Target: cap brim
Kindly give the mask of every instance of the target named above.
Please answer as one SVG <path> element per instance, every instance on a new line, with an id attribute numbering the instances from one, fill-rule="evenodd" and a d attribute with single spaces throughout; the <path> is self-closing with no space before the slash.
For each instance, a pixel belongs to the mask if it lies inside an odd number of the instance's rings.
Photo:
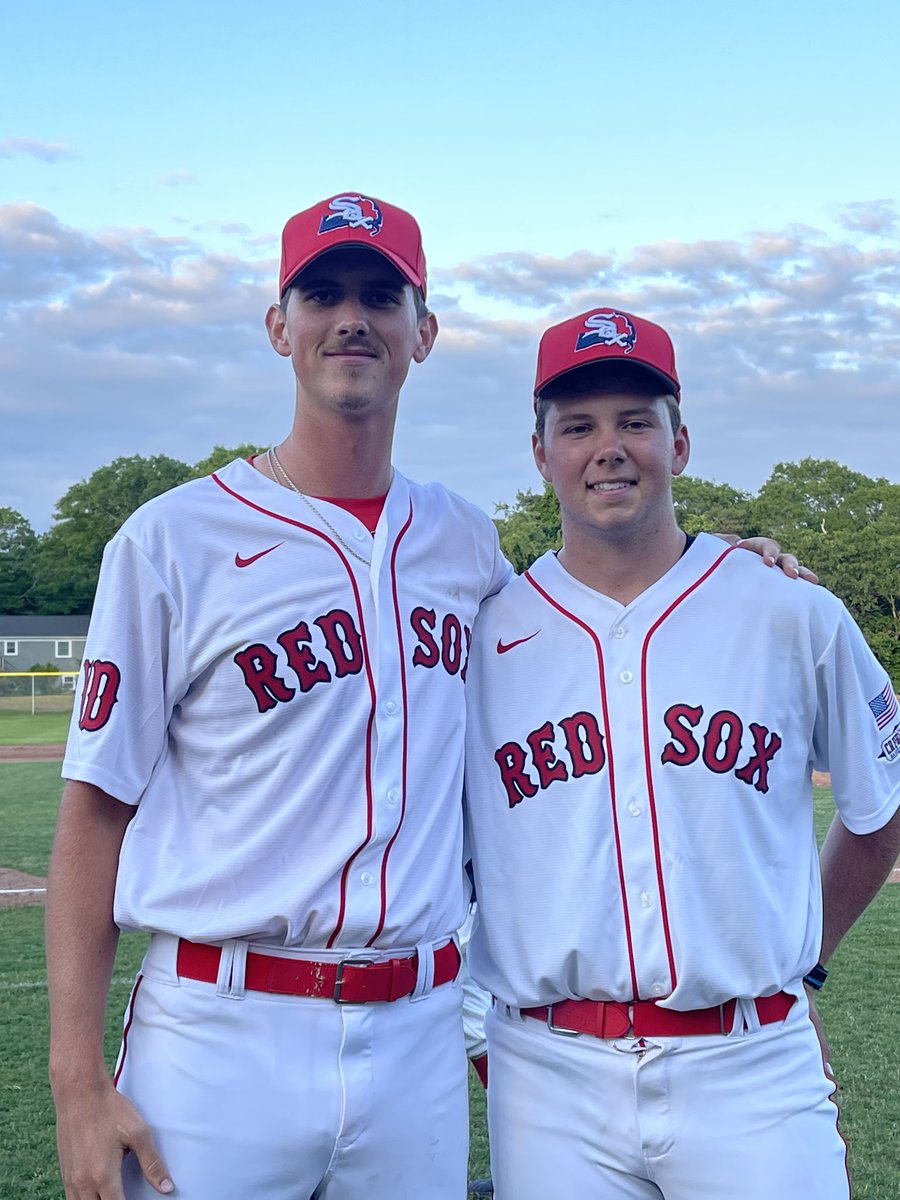
<path id="1" fill-rule="evenodd" d="M 655 383 L 661 383 L 665 389 L 665 393 L 680 397 L 680 386 L 678 381 L 652 365 L 634 357 L 625 358 L 618 356 L 607 358 L 597 358 L 563 370 L 543 381 L 540 390 L 535 393 L 535 400 L 540 399 L 544 391 L 552 384 L 557 383 L 567 375 L 575 375 L 589 368 L 618 368 L 625 367 L 630 370 L 635 369 L 643 376 Z"/>
<path id="2" fill-rule="evenodd" d="M 299 275 L 313 262 L 324 255 L 343 250 L 361 249 L 375 253 L 389 261 L 411 285 L 424 290 L 424 282 L 412 268 L 409 264 L 388 250 L 356 241 L 350 240 L 330 245 L 318 252 L 310 255 L 295 268 L 282 286 L 281 297 L 296 280 Z"/>

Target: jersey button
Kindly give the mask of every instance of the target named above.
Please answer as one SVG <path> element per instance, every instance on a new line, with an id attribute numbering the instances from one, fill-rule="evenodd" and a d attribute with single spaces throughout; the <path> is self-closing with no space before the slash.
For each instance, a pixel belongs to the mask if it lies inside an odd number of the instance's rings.
<path id="1" fill-rule="evenodd" d="M 390 789 L 387 793 L 387 799 L 390 805 L 395 805 L 399 802 L 400 794 L 397 789 Z"/>
<path id="2" fill-rule="evenodd" d="M 362 530 L 356 529 L 353 534 L 354 538 L 358 541 L 364 540 L 366 535 Z"/>
<path id="3" fill-rule="evenodd" d="M 385 711 L 390 715 L 394 715 L 397 711 L 397 707 L 396 703 L 389 699 L 384 706 Z"/>
<path id="4" fill-rule="evenodd" d="M 613 637 L 618 640 L 624 639 L 627 635 L 627 631 L 624 627 L 620 625 L 615 627 L 613 631 Z"/>
<path id="5" fill-rule="evenodd" d="M 370 872 L 366 871 L 360 875 L 360 882 L 365 886 L 371 886 L 374 882 L 374 876 Z"/>
<path id="6" fill-rule="evenodd" d="M 651 990 L 652 995 L 657 996 L 663 996 L 665 993 L 665 988 L 663 984 L 659 982 L 657 982 L 652 985 Z"/>
<path id="7" fill-rule="evenodd" d="M 628 812 L 634 817 L 641 815 L 642 810 L 641 806 L 635 801 L 631 801 L 628 806 Z"/>
<path id="8" fill-rule="evenodd" d="M 619 674 L 619 678 L 621 682 L 626 684 L 630 683 L 633 679 L 633 673 L 628 670 L 624 670 Z"/>
<path id="9" fill-rule="evenodd" d="M 651 893 L 647 891 L 643 891 L 640 896 L 641 905 L 646 909 L 650 908 L 652 906 L 653 900 Z"/>

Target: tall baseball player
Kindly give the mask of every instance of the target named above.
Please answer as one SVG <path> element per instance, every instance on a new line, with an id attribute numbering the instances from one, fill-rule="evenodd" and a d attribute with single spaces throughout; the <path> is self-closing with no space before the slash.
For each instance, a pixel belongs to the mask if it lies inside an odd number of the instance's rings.
<path id="1" fill-rule="evenodd" d="M 438 485 L 418 486 L 392 469 L 390 453 L 398 396 L 411 364 L 428 358 L 438 326 L 425 304 L 426 272 L 418 225 L 408 213 L 359 193 L 332 197 L 291 218 L 284 229 L 279 301 L 265 318 L 272 347 L 291 362 L 296 381 L 294 421 L 287 438 L 251 463 L 242 461 L 151 501 L 128 520 L 107 548 L 92 619 L 80 696 L 63 769 L 66 780 L 50 874 L 46 929 L 51 1008 L 51 1069 L 61 1166 L 68 1200 L 119 1200 L 175 1190 L 187 1200 L 224 1196 L 348 1200 L 408 1197 L 461 1200 L 466 1191 L 466 1074 L 455 932 L 466 914 L 461 805 L 465 681 L 471 631 L 478 604 L 510 579 L 492 524 L 484 514 Z M 105 1069 L 100 1038 L 119 927 L 151 932 L 149 949 L 130 1001 L 114 1086 Z"/>
<path id="2" fill-rule="evenodd" d="M 49 884 L 47 936 L 52 1010 L 52 1074 L 61 1162 L 68 1200 L 117 1200 L 124 1195 L 138 1198 L 174 1190 L 187 1200 L 215 1197 L 458 1200 L 466 1195 L 467 1079 L 455 932 L 465 919 L 469 887 L 462 867 L 462 762 L 466 661 L 477 606 L 511 577 L 489 517 L 438 485 L 418 486 L 391 468 L 390 449 L 399 392 L 411 364 L 429 356 L 438 327 L 425 306 L 426 269 L 418 225 L 401 209 L 354 193 L 328 199 L 291 218 L 284 232 L 280 298 L 265 319 L 272 346 L 292 362 L 297 385 L 294 422 L 287 439 L 253 462 L 240 461 L 151 501 L 128 520 L 107 548 L 88 641 L 82 690 L 62 772 L 67 778 Z M 100 1035 L 118 928 L 151 931 L 150 946 L 131 998 L 114 1087 L 104 1067 Z"/>
<path id="3" fill-rule="evenodd" d="M 752 561 L 703 534 L 691 540 L 676 525 L 670 482 L 687 464 L 689 451 L 671 342 L 661 327 L 613 308 L 584 313 L 545 332 L 537 361 L 535 460 L 561 501 L 564 544 L 483 605 L 475 629 L 468 671 L 467 810 L 480 912 L 470 947 L 471 972 L 498 1000 L 488 1019 L 491 1153 L 497 1200 L 546 1200 L 564 1179 L 566 1193 L 596 1200 L 805 1197 L 846 1200 L 849 1192 L 844 1145 L 804 986 L 821 987 L 832 950 L 878 890 L 900 850 L 900 723 L 892 685 L 842 604 L 826 591 L 753 570 Z M 830 770 L 838 812 L 821 854 L 821 880 L 813 828 L 810 768 Z"/>

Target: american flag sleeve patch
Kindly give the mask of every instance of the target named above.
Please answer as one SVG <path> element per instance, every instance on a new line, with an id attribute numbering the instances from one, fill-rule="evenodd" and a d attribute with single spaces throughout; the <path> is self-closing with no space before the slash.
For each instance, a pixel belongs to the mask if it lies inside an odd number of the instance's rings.
<path id="1" fill-rule="evenodd" d="M 870 701 L 868 705 L 874 716 L 879 729 L 883 729 L 896 717 L 898 710 L 897 699 L 889 680 L 880 694 Z"/>

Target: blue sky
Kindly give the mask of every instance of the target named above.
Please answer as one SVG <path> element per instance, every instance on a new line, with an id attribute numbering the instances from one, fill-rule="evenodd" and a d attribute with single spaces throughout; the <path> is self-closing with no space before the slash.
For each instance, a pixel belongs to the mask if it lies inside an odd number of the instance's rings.
<path id="1" fill-rule="evenodd" d="M 900 89 L 893 55 L 900 36 L 899 10 L 881 3 L 648 3 L 628 5 L 486 3 L 265 6 L 163 3 L 50 3 L 5 14 L 0 81 L 0 411 L 4 484 L 0 497 L 44 529 L 64 488 L 120 453 L 165 453 L 194 462 L 216 442 L 277 441 L 290 423 L 292 383 L 266 341 L 261 318 L 274 291 L 279 229 L 292 212 L 336 191 L 358 189 L 411 209 L 421 221 L 441 333 L 433 358 L 410 377 L 398 426 L 396 463 L 417 478 L 439 477 L 487 508 L 539 483 L 528 452 L 530 379 L 541 327 L 594 305 L 613 303 L 662 321 L 675 336 L 694 447 L 691 472 L 756 491 L 777 461 L 830 456 L 866 473 L 900 479 L 897 398 L 900 382 L 900 151 L 896 129 Z"/>

